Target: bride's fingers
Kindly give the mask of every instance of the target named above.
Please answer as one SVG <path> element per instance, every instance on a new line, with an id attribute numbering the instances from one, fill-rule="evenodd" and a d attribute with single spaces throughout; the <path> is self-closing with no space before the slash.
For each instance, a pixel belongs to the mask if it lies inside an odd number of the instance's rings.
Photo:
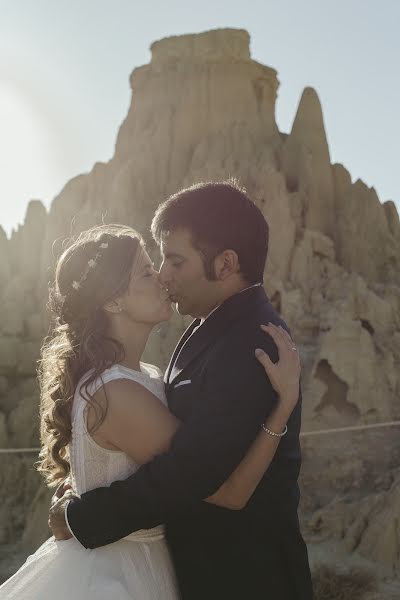
<path id="1" fill-rule="evenodd" d="M 279 326 L 279 328 L 289 344 L 291 348 L 295 347 L 295 344 L 292 338 L 288 332 L 281 326 Z"/>
<path id="2" fill-rule="evenodd" d="M 62 497 L 68 489 L 72 489 L 72 487 L 71 482 L 69 478 L 67 478 L 61 482 L 57 488 L 53 496 L 52 501 L 53 502 Z"/>
<path id="3" fill-rule="evenodd" d="M 72 499 L 77 496 L 76 495 L 72 490 L 68 490 L 51 506 L 51 510 L 58 510 L 58 508 L 64 506 L 66 502 Z"/>
<path id="4" fill-rule="evenodd" d="M 273 363 L 277 366 L 281 365 L 288 376 L 290 375 L 300 376 L 301 366 L 299 353 L 293 341 L 288 333 L 284 329 L 269 323 L 268 326 L 262 325 L 261 328 L 273 338 L 278 349 L 279 355 L 277 363 Z"/>
<path id="5" fill-rule="evenodd" d="M 280 331 L 278 327 L 277 327 L 271 323 L 267 325 L 261 325 L 262 330 L 270 335 L 273 339 L 278 348 L 279 354 L 279 358 L 281 358 L 283 352 L 285 352 L 288 350 L 288 346 L 287 341 L 283 335 Z"/>
<path id="6" fill-rule="evenodd" d="M 274 341 L 278 349 L 279 354 L 279 358 L 281 358 L 283 352 L 287 351 L 287 345 L 283 337 L 279 332 L 277 328 L 272 323 L 268 323 L 268 325 L 261 325 L 261 329 L 270 335 Z"/>
<path id="7" fill-rule="evenodd" d="M 267 325 L 262 325 L 260 326 L 263 330 L 274 338 L 280 339 L 284 342 L 284 338 L 280 331 L 278 327 L 272 323 L 268 323 Z"/>
<path id="8" fill-rule="evenodd" d="M 299 376 L 301 369 L 299 354 L 295 345 L 289 334 L 282 328 L 269 323 L 268 325 L 261 325 L 261 329 L 272 337 L 277 347 L 279 356 L 278 357 L 278 363 L 271 363 L 276 366 L 279 364 L 284 367 L 287 373 L 298 374 Z"/>
<path id="9" fill-rule="evenodd" d="M 263 329 L 268 331 L 268 328 L 273 331 L 275 331 L 286 343 L 289 338 L 291 337 L 289 335 L 280 325 L 278 326 L 272 323 L 268 323 L 268 325 L 263 325 L 261 326 Z"/>
<path id="10" fill-rule="evenodd" d="M 268 373 L 274 366 L 274 364 L 270 359 L 266 352 L 259 348 L 258 347 L 255 351 L 255 355 L 257 359 L 265 369 Z"/>
<path id="11" fill-rule="evenodd" d="M 282 326 L 278 325 L 280 326 L 275 326 L 277 331 L 281 337 L 286 346 L 292 347 L 293 346 L 292 342 L 290 345 L 288 342 L 288 336 L 286 335 L 286 331 L 284 330 Z"/>

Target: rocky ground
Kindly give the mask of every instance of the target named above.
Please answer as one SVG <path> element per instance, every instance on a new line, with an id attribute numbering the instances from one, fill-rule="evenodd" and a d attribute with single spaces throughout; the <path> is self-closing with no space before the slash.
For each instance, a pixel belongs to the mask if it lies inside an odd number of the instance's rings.
<path id="1" fill-rule="evenodd" d="M 400 578 L 373 562 L 362 557 L 356 552 L 350 553 L 346 545 L 338 541 L 322 540 L 317 537 L 310 537 L 307 541 L 311 567 L 313 576 L 315 600 L 398 600 L 400 596 Z"/>

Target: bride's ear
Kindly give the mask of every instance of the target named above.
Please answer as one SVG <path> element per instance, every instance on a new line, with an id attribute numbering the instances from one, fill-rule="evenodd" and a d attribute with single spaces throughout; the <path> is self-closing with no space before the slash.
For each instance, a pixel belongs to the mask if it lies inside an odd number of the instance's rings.
<path id="1" fill-rule="evenodd" d="M 217 280 L 223 281 L 232 275 L 240 272 L 240 266 L 238 256 L 234 250 L 226 249 L 216 257 L 214 263 L 214 267 L 215 273 Z"/>
<path id="2" fill-rule="evenodd" d="M 116 314 L 118 314 L 122 312 L 122 307 L 120 299 L 114 299 L 103 305 L 103 310 L 104 310 L 109 313 Z"/>

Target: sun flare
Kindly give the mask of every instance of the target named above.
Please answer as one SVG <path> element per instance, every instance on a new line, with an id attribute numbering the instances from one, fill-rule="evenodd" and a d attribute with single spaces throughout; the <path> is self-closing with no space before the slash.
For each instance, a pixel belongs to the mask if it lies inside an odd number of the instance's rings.
<path id="1" fill-rule="evenodd" d="M 0 83 L 0 162 L 2 169 L 2 173 L 0 181 L 0 224 L 7 230 L 17 222 L 22 222 L 27 202 L 31 197 L 41 197 L 44 190 L 51 189 L 55 175 L 56 167 L 52 152 L 53 142 L 49 125 L 46 121 L 45 115 L 41 115 L 17 89 L 8 83 Z"/>

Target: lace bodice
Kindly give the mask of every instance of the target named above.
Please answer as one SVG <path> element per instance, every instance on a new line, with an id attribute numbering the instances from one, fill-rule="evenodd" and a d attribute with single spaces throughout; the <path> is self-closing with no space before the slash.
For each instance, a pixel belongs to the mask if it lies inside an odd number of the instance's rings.
<path id="1" fill-rule="evenodd" d="M 98 445 L 88 433 L 86 425 L 86 412 L 87 402 L 79 392 L 81 384 L 89 375 L 85 375 L 78 384 L 73 402 L 72 417 L 72 439 L 69 447 L 71 466 L 72 487 L 76 494 L 80 495 L 95 488 L 109 486 L 113 481 L 125 479 L 140 467 L 123 452 L 105 449 Z M 141 362 L 141 371 L 135 371 L 121 365 L 114 365 L 103 373 L 89 388 L 89 392 L 93 394 L 104 384 L 114 379 L 130 379 L 141 384 L 166 404 L 166 400 L 161 372 L 155 367 Z"/>

